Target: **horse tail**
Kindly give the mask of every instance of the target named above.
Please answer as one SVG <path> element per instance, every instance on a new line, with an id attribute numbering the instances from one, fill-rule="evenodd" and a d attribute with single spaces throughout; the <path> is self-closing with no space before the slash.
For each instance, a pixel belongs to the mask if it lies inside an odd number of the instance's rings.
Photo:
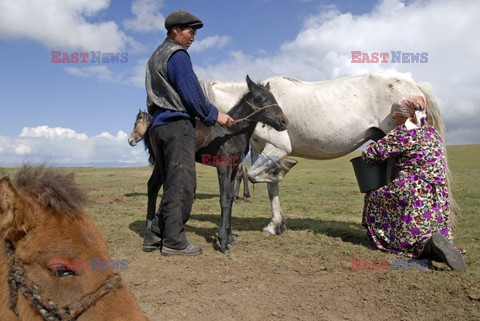
<path id="1" fill-rule="evenodd" d="M 452 223 L 454 223 L 456 215 L 460 214 L 460 209 L 452 194 L 451 188 L 453 176 L 448 166 L 447 152 L 446 141 L 446 131 L 444 122 L 440 112 L 440 110 L 434 95 L 430 87 L 425 84 L 417 84 L 418 88 L 424 95 L 426 100 L 427 106 L 427 121 L 430 125 L 434 127 L 443 139 L 445 160 L 446 162 L 446 175 L 449 198 L 451 210 L 451 217 Z"/>
<path id="2" fill-rule="evenodd" d="M 157 148 L 156 147 L 153 128 L 150 125 L 147 129 L 143 139 L 144 141 L 145 149 L 148 153 L 149 157 L 148 160 L 150 165 L 155 165 L 156 159 L 155 155 L 156 155 Z"/>

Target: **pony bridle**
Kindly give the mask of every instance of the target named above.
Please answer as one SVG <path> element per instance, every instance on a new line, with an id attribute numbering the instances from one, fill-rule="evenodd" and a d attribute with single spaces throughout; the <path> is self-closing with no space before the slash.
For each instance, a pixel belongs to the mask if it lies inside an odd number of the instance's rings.
<path id="1" fill-rule="evenodd" d="M 106 294 L 115 289 L 120 285 L 121 281 L 119 274 L 113 274 L 94 292 L 83 296 L 78 302 L 69 304 L 60 308 L 52 301 L 43 297 L 38 286 L 29 280 L 25 271 L 21 265 L 15 261 L 14 254 L 15 249 L 11 241 L 5 240 L 5 248 L 7 256 L 7 261 L 10 267 L 9 272 L 8 281 L 10 292 L 10 307 L 19 318 L 19 314 L 17 309 L 18 293 L 19 289 L 24 297 L 29 300 L 33 308 L 42 316 L 44 320 L 51 321 L 75 321 L 80 315 L 91 307 Z"/>
<path id="2" fill-rule="evenodd" d="M 245 117 L 238 119 L 234 120 L 233 124 L 236 124 L 245 121 L 254 121 L 250 119 L 250 118 L 256 114 L 268 108 L 275 107 L 281 107 L 276 103 L 261 107 L 259 107 L 245 99 L 245 101 L 253 110 L 254 111 Z"/>

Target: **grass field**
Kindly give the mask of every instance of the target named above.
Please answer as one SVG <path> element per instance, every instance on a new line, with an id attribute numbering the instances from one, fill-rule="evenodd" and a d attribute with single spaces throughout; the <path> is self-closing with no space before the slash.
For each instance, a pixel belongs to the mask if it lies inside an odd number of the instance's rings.
<path id="1" fill-rule="evenodd" d="M 287 218 L 287 231 L 280 236 L 265 238 L 259 232 L 270 220 L 270 207 L 265 184 L 256 184 L 249 202 L 235 202 L 233 213 L 233 230 L 237 241 L 228 256 L 221 254 L 216 243 L 219 215 L 219 192 L 215 169 L 197 165 L 197 197 L 187 229 L 189 242 L 204 247 L 204 255 L 192 258 L 176 257 L 161 257 L 158 252 L 144 254 L 141 250 L 147 199 L 146 184 L 152 168 L 62 168 L 64 172 L 75 171 L 78 182 L 87 189 L 92 202 L 88 210 L 106 236 L 114 259 L 129 259 L 129 268 L 121 273 L 130 285 L 142 308 L 152 320 L 391 320 L 480 320 L 480 220 L 477 212 L 480 207 L 480 145 L 448 147 L 449 163 L 454 176 L 453 193 L 462 211 L 454 228 L 455 245 L 466 249 L 469 269 L 466 273 L 454 273 L 445 265 L 435 262 L 435 268 L 427 271 L 352 271 L 352 259 L 391 261 L 395 256 L 372 248 L 360 223 L 364 196 L 359 192 L 350 161 L 358 152 L 335 160 L 319 161 L 301 159 L 280 185 L 281 202 Z"/>

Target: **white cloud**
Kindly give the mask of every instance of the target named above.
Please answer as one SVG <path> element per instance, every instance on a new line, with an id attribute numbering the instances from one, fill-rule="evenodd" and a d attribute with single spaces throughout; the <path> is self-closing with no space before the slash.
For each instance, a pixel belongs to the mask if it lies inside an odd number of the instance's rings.
<path id="1" fill-rule="evenodd" d="M 461 5 L 455 2 L 444 0 L 419 1 L 382 0 L 371 13 L 360 15 L 340 12 L 331 6 L 309 16 L 305 21 L 296 38 L 283 44 L 277 53 L 258 57 L 246 55 L 242 52 L 232 52 L 227 59 L 208 66 L 194 66 L 200 79 L 215 79 L 227 81 L 242 81 L 247 73 L 256 80 L 278 75 L 286 75 L 309 81 L 332 79 L 348 75 L 357 74 L 373 71 L 386 71 L 409 74 L 416 82 L 428 82 L 433 89 L 440 103 L 440 107 L 447 125 L 447 143 L 463 143 L 480 142 L 480 135 L 475 135 L 479 126 L 472 116 L 480 114 L 480 77 L 479 71 L 480 42 L 472 40 L 471 35 L 473 30 L 480 30 L 480 20 L 477 16 L 480 11 L 480 1 L 470 0 L 462 1 Z M 351 51 L 356 50 L 369 53 L 397 51 L 419 53 L 428 52 L 428 63 L 390 63 L 382 64 L 352 63 Z"/>
<path id="2" fill-rule="evenodd" d="M 0 164 L 9 165 L 18 165 L 25 161 L 40 162 L 46 162 L 50 164 L 70 165 L 87 164 L 116 164 L 120 163 L 129 164 L 147 164 L 147 157 L 142 146 L 132 147 L 128 145 L 127 134 L 119 130 L 115 136 L 107 132 L 103 132 L 95 136 L 88 136 L 83 133 L 78 133 L 71 129 L 58 127 L 53 128 L 46 126 L 38 126 L 32 128 L 24 127 L 18 137 L 10 137 L 0 136 Z"/>
<path id="3" fill-rule="evenodd" d="M 83 77 L 94 77 L 101 81 L 116 82 L 121 82 L 118 76 L 119 75 L 115 76 L 112 72 L 107 66 L 103 65 L 94 65 L 96 66 L 78 67 L 72 67 L 70 66 L 65 68 L 66 72 L 72 75 Z"/>
<path id="4" fill-rule="evenodd" d="M 145 87 L 145 81 L 146 65 L 148 61 L 148 58 L 144 58 L 146 59 L 142 59 L 138 60 L 130 75 L 126 77 L 124 81 L 125 83 L 130 84 L 136 87 L 144 89 Z"/>
<path id="5" fill-rule="evenodd" d="M 88 138 L 86 134 L 82 133 L 78 134 L 74 130 L 66 128 L 57 127 L 53 128 L 43 125 L 44 126 L 39 126 L 31 128 L 32 127 L 24 127 L 18 137 L 33 138 L 38 138 L 59 139 L 72 139 L 85 140 Z"/>
<path id="6" fill-rule="evenodd" d="M 128 138 L 128 135 L 124 132 L 120 130 L 121 131 L 118 131 L 116 136 L 114 136 L 108 132 L 103 132 L 96 136 L 96 138 L 111 140 L 111 141 L 126 142 Z"/>
<path id="7" fill-rule="evenodd" d="M 190 49 L 191 52 L 199 52 L 204 51 L 208 49 L 214 48 L 215 49 L 221 49 L 231 42 L 231 38 L 228 36 L 222 36 L 217 35 L 213 36 L 210 36 L 200 40 L 194 42 Z"/>
<path id="8" fill-rule="evenodd" d="M 25 145 L 21 144 L 15 147 L 15 154 L 20 155 L 26 155 L 30 153 L 31 152 L 31 148 Z"/>
<path id="9" fill-rule="evenodd" d="M 148 32 L 161 30 L 165 31 L 164 24 L 165 17 L 163 15 L 160 11 L 163 5 L 163 1 L 153 0 L 133 0 L 131 8 L 134 18 L 132 19 L 128 19 L 124 21 L 124 27 L 127 29 L 139 32 Z"/>
<path id="10" fill-rule="evenodd" d="M 104 82 L 111 82 L 121 84 L 132 85 L 139 88 L 145 88 L 145 72 L 148 59 L 139 59 L 134 67 L 121 72 L 113 72 L 108 66 L 104 65 L 74 67 L 70 66 L 65 68 L 66 72 L 74 76 L 95 78 L 99 81 Z"/>
<path id="11" fill-rule="evenodd" d="M 44 0 L 40 1 L 20 0 L 1 0 L 0 5 L 0 38 L 11 39 L 18 39 L 25 38 L 32 39 L 41 43 L 48 48 L 60 50 L 80 50 L 84 51 L 97 50 L 108 52 L 122 52 L 128 43 L 136 48 L 138 44 L 124 33 L 114 21 L 88 22 L 93 17 L 109 7 L 110 0 Z"/>

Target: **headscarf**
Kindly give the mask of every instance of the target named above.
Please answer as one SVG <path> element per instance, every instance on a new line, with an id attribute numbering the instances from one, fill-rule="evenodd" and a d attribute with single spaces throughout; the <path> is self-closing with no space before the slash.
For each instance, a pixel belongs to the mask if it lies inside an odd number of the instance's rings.
<path id="1" fill-rule="evenodd" d="M 404 117 L 408 118 L 405 124 L 408 129 L 414 128 L 418 128 L 422 122 L 422 120 L 426 118 L 426 110 L 427 106 L 424 97 L 420 96 L 408 96 L 401 99 L 396 103 L 392 104 L 391 111 L 391 117 Z M 414 123 L 411 118 L 415 115 L 418 123 Z"/>

